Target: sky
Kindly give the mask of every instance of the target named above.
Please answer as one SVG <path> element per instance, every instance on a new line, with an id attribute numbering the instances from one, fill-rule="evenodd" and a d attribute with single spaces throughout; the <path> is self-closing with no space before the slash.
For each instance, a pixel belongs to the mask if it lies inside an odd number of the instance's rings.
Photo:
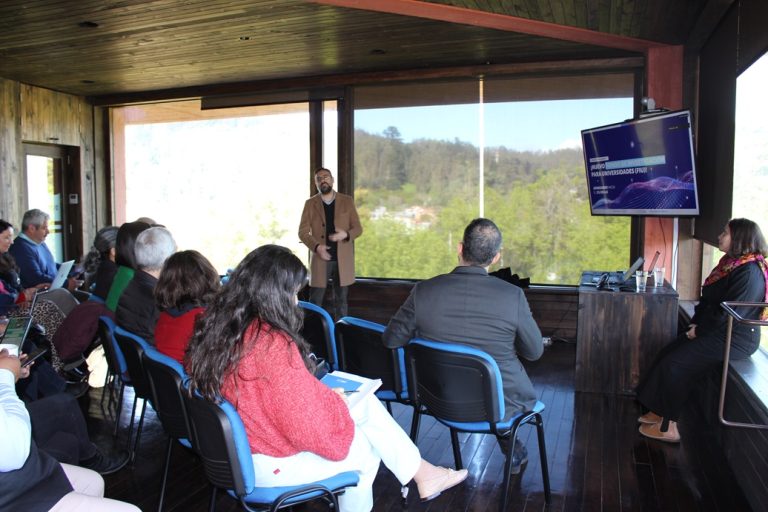
<path id="1" fill-rule="evenodd" d="M 618 122 L 632 117 L 632 98 L 615 99 L 572 100 L 502 103 L 489 103 L 484 105 L 486 147 L 501 146 L 521 150 L 545 150 L 581 147 L 580 130 Z M 379 135 L 388 127 L 396 126 L 404 142 L 425 138 L 452 141 L 456 139 L 478 146 L 479 142 L 479 108 L 477 104 L 461 105 L 359 110 L 355 111 L 355 128 Z"/>

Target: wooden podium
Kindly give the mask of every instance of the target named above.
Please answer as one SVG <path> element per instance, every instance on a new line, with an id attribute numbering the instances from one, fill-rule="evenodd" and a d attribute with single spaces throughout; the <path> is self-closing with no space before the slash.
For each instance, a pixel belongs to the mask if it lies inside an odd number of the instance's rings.
<path id="1" fill-rule="evenodd" d="M 593 286 L 580 286 L 578 304 L 577 349 L 575 375 L 575 390 L 579 391 L 633 395 L 640 378 L 653 362 L 656 355 L 663 347 L 675 339 L 677 332 L 678 308 L 678 294 L 666 281 L 662 287 L 654 287 L 652 277 L 645 293 L 637 293 L 633 291 L 598 290 Z M 587 282 L 593 273 L 585 273 L 581 282 Z"/>

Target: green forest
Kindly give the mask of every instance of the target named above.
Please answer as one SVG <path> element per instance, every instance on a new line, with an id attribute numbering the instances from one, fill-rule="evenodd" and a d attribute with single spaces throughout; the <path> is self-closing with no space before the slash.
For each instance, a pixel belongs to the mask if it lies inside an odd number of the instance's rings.
<path id="1" fill-rule="evenodd" d="M 389 127 L 380 135 L 358 130 L 355 134 L 355 200 L 365 233 L 356 242 L 356 275 L 365 277 L 426 278 L 452 270 L 457 261 L 457 246 L 467 222 L 479 216 L 479 148 L 466 142 L 422 139 L 404 143 L 396 127 Z M 628 217 L 591 217 L 581 149 L 565 149 L 542 152 L 517 151 L 501 147 L 486 147 L 484 157 L 484 216 L 495 221 L 503 234 L 502 259 L 497 267 L 510 267 L 512 272 L 541 284 L 577 284 L 583 270 L 619 270 L 628 267 L 630 226 Z"/>

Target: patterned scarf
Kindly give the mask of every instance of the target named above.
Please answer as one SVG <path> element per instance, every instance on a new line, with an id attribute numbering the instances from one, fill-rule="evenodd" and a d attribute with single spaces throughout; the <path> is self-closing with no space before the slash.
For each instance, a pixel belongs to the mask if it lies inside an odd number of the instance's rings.
<path id="1" fill-rule="evenodd" d="M 756 262 L 761 270 L 766 282 L 766 296 L 764 302 L 768 302 L 768 265 L 762 254 L 756 253 L 750 253 L 736 258 L 726 254 L 720 260 L 718 264 L 709 275 L 704 282 L 704 286 L 711 284 L 726 276 L 734 269 L 744 264 L 751 262 Z M 761 312 L 760 320 L 768 320 L 768 306 Z"/>

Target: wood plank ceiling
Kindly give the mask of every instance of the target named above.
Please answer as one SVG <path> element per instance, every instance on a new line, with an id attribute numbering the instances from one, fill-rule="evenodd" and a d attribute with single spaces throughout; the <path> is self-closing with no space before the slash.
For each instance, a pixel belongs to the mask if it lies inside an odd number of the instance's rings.
<path id="1" fill-rule="evenodd" d="M 3 0 L 0 4 L 0 77 L 64 92 L 93 97 L 281 79 L 363 73 L 599 58 L 619 58 L 643 55 L 611 39 L 683 45 L 715 3 L 721 12 L 733 0 L 359 0 L 355 1 L 241 0 Z"/>

